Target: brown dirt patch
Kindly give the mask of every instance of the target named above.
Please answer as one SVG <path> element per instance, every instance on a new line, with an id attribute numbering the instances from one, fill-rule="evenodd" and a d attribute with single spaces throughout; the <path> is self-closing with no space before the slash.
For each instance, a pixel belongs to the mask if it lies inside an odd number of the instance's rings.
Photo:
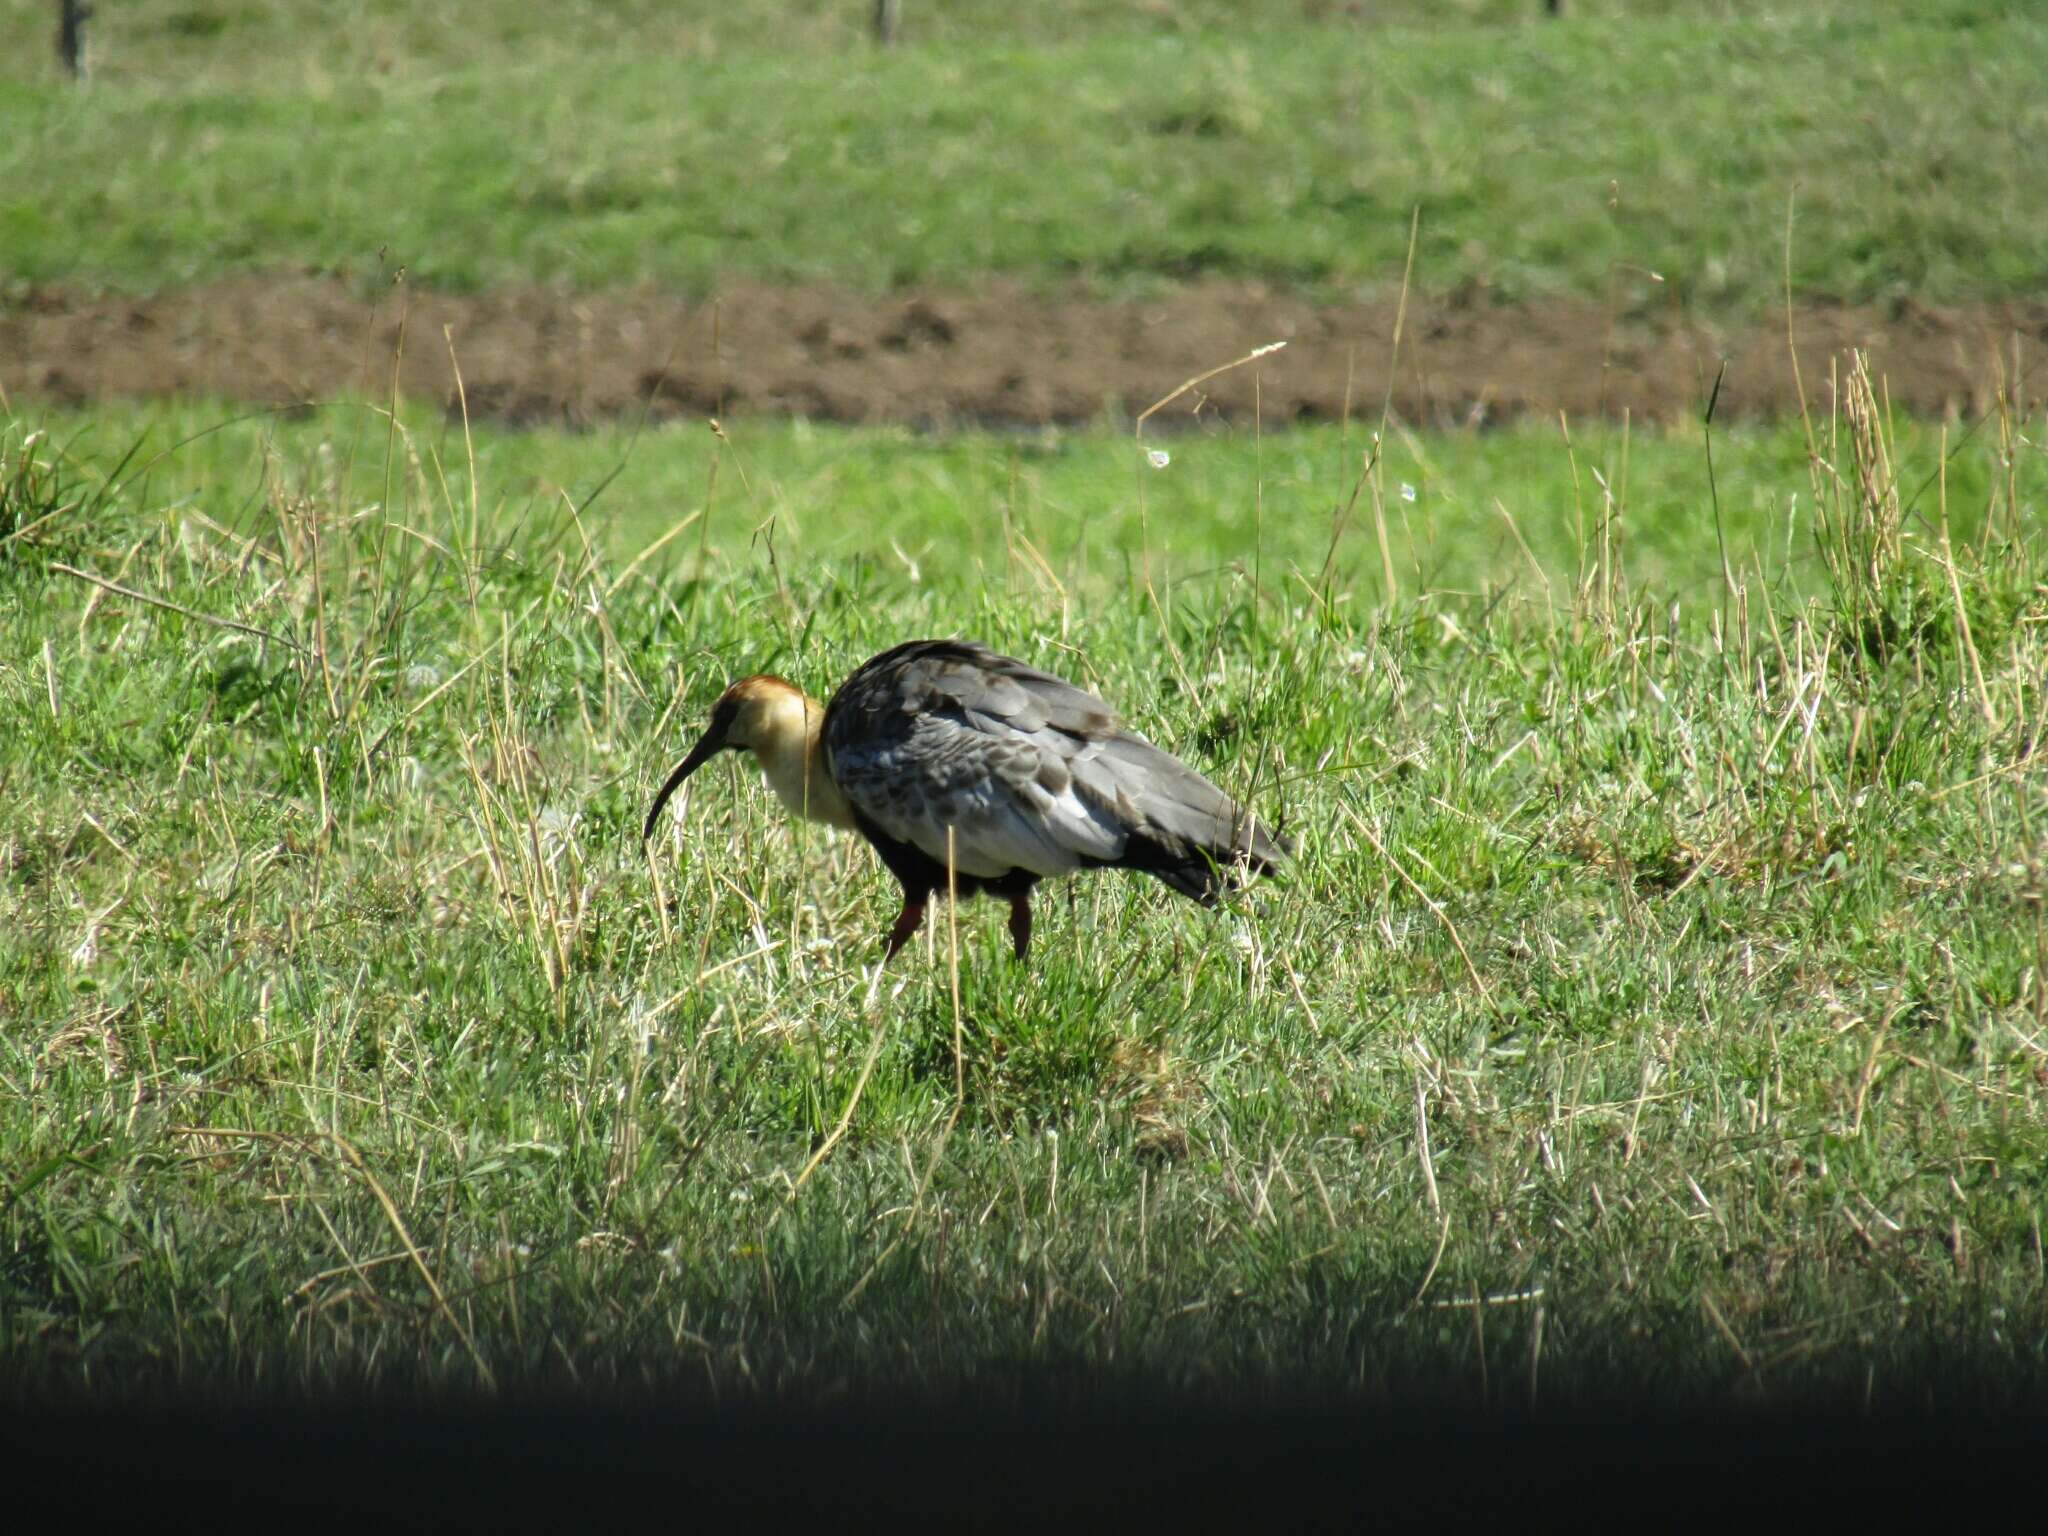
<path id="1" fill-rule="evenodd" d="M 1013 284 L 864 296 L 831 289 L 737 288 L 708 304 L 643 289 L 580 294 L 537 288 L 459 295 L 397 290 L 374 299 L 329 278 L 283 276 L 234 280 L 136 298 L 43 287 L 0 298 L 0 384 L 16 402 L 194 394 L 274 405 L 385 392 L 404 319 L 401 389 L 455 407 L 448 330 L 474 415 L 524 422 L 587 423 L 651 409 L 657 417 L 771 413 L 859 423 L 1038 425 L 1134 414 L 1187 378 L 1277 339 L 1288 349 L 1203 386 L 1206 408 L 1248 421 L 1256 378 L 1266 422 L 1376 415 L 1388 388 L 1395 303 L 1321 304 L 1255 284 L 1204 282 L 1139 302 L 1045 294 Z M 1661 418 L 1699 412 L 1724 357 L 1729 364 L 1719 410 L 1753 418 L 1797 410 L 1783 313 L 1735 326 L 1664 315 L 1614 317 L 1578 299 L 1505 307 L 1479 296 L 1412 303 L 1393 383 L 1393 407 L 1409 422 L 1431 425 L 1491 423 L 1530 413 Z M 2018 301 L 1973 308 L 1812 306 L 1794 314 L 1792 329 L 1810 398 L 1825 403 L 1830 360 L 1852 346 L 1867 347 L 1897 409 L 1930 414 L 1978 413 L 2048 339 L 2048 304 Z M 1189 396 L 1156 419 L 1184 418 Z"/>

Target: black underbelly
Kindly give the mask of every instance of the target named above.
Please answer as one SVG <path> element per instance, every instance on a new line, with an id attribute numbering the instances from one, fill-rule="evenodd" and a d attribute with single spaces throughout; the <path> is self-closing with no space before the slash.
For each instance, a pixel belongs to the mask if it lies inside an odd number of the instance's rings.
<path id="1" fill-rule="evenodd" d="M 908 898 L 920 899 L 931 894 L 945 894 L 949 889 L 948 873 L 944 865 L 913 845 L 891 838 L 856 810 L 856 827 L 901 884 Z M 962 898 L 984 893 L 1008 898 L 1027 894 L 1042 877 L 1037 872 L 1019 868 L 994 876 L 969 875 L 963 872 L 954 873 L 950 888 Z"/>

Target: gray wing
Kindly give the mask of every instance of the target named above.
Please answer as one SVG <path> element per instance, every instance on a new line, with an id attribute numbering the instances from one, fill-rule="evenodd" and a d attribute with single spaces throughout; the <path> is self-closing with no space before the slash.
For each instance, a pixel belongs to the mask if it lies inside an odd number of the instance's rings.
<path id="1" fill-rule="evenodd" d="M 1123 726 L 1102 700 L 1064 680 L 969 642 L 923 641 L 897 647 L 861 667 L 833 699 L 826 716 L 826 743 L 834 779 L 856 810 L 882 832 L 944 863 L 949 826 L 953 830 L 956 867 L 966 874 L 993 877 L 1021 868 L 1046 876 L 1104 864 L 1136 863 L 1200 899 L 1211 893 L 1213 865 L 1248 853 L 1239 809 L 1209 781 Z"/>

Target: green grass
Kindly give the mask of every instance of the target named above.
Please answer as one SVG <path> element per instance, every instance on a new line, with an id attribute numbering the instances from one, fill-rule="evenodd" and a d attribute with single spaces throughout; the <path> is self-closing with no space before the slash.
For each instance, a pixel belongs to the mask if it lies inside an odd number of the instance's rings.
<path id="1" fill-rule="evenodd" d="M 1418 209 L 1417 281 L 1438 292 L 1478 281 L 1508 299 L 1563 292 L 1708 313 L 1754 312 L 1783 296 L 1787 209 L 1797 197 L 1791 276 L 1802 296 L 1962 301 L 2039 293 L 2046 272 L 2037 187 L 2048 181 L 2048 25 L 2032 7 L 1954 0 L 1940 6 L 1630 7 L 1555 24 L 1505 20 L 1535 7 L 1470 6 L 1427 28 L 1413 6 L 1372 27 L 1312 6 L 1247 31 L 1216 6 L 1172 7 L 1172 24 L 1118 6 L 1029 7 L 999 26 L 990 7 L 933 8 L 908 45 L 879 56 L 847 36 L 866 8 L 760 4 L 700 24 L 650 5 L 558 13 L 492 5 L 447 12 L 381 6 L 135 5 L 105 19 L 99 83 L 75 91 L 25 49 L 0 79 L 0 277 L 146 290 L 280 266 L 372 277 L 397 265 L 435 286 L 547 281 L 588 287 L 649 282 L 701 293 L 729 280 L 970 283 L 991 272 L 1129 288 L 1205 274 L 1272 279 L 1332 292 L 1398 282 Z M 43 9 L 16 2 L 24 32 Z"/>
<path id="2" fill-rule="evenodd" d="M 1823 418 L 1814 473 L 1796 432 L 1717 438 L 1718 530 L 1700 434 L 1563 441 L 1538 431 L 1392 442 L 1352 502 L 1366 433 L 1180 438 L 1158 471 L 1124 438 L 950 439 L 797 428 L 476 436 L 424 415 L 393 434 L 371 409 L 247 421 L 180 443 L 224 410 L 38 417 L 0 441 L 0 1375 L 17 1395 L 161 1389 L 668 1385 L 825 1398 L 863 1381 L 1005 1393 L 1052 1371 L 1242 1395 L 1310 1384 L 1374 1395 L 1429 1386 L 1511 1400 L 1595 1392 L 1875 1401 L 2045 1380 L 2040 1198 L 2048 1166 L 2042 847 L 2043 465 L 2031 422 L 1864 437 Z M 1094 683 L 1146 731 L 1278 815 L 1302 845 L 1291 876 L 1211 915 L 1134 876 L 1085 877 L 1047 891 L 1031 967 L 1018 969 L 986 904 L 948 925 L 873 980 L 893 887 L 858 843 L 785 825 L 746 770 L 707 772 L 645 857 L 637 832 L 650 792 L 730 674 L 773 666 L 821 691 L 885 643 L 960 630 Z"/>
<path id="3" fill-rule="evenodd" d="M 860 64 L 872 59 L 871 6 L 856 0 L 737 0 L 715 8 L 680 8 L 661 0 L 567 0 L 542 12 L 502 0 L 476 0 L 463 4 L 407 4 L 402 0 L 132 0 L 91 19 L 88 34 L 92 77 L 122 89 L 174 77 L 212 88 L 278 84 L 281 71 L 300 83 L 317 84 L 343 76 L 433 73 L 517 56 L 527 64 L 552 67 L 596 54 L 663 53 L 683 67 L 771 46 L 783 57 L 830 56 Z M 1368 43 L 1416 28 L 1483 33 L 1499 41 L 1523 30 L 1559 28 L 1541 13 L 1541 0 L 1380 0 L 1368 6 L 1305 0 L 1264 7 L 1254 28 L 1233 0 L 1056 0 L 1024 8 L 994 0 L 904 5 L 903 48 L 1043 47 L 1088 39 L 1185 37 L 1306 27 Z M 1718 25 L 1765 21 L 1782 8 L 1763 0 L 1571 0 L 1571 24 L 1608 29 L 1683 16 Z M 0 60 L 0 81 L 48 85 L 61 73 L 55 53 L 21 47 Z M 2025 12 L 2014 0 L 1943 0 L 1942 11 L 1961 25 L 1976 25 Z M 1801 9 L 1840 18 L 1924 14 L 1927 9 L 1892 0 L 1853 9 L 1835 0 L 1806 0 Z M 51 20 L 34 0 L 0 0 L 0 18 L 26 38 Z"/>

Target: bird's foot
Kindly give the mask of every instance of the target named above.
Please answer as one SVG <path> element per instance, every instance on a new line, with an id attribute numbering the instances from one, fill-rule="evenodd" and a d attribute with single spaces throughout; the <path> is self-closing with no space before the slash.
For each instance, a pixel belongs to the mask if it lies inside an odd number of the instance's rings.
<path id="1" fill-rule="evenodd" d="M 884 965 L 888 963 L 918 930 L 924 920 L 926 902 L 906 898 L 902 909 L 887 937 L 884 956 Z"/>

